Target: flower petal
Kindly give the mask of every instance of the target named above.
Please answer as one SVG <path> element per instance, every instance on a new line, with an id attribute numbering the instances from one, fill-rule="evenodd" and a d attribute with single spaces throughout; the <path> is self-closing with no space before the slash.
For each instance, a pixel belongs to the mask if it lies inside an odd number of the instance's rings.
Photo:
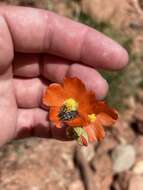
<path id="1" fill-rule="evenodd" d="M 84 128 L 88 135 L 89 141 L 92 142 L 93 142 L 97 140 L 94 129 L 94 127 L 91 123 L 91 125 L 89 125 L 85 127 Z"/>
<path id="2" fill-rule="evenodd" d="M 71 127 L 85 126 L 84 125 L 86 124 L 83 118 L 79 116 L 75 118 L 67 121 L 64 121 L 65 124 Z"/>
<path id="3" fill-rule="evenodd" d="M 108 127 L 109 125 L 109 127 L 113 125 L 114 123 L 115 125 L 116 119 L 113 119 L 112 117 L 105 113 L 101 113 L 97 115 L 97 119 L 101 121 L 99 122 L 103 123 L 101 124 L 106 127 L 107 126 Z"/>
<path id="4" fill-rule="evenodd" d="M 90 114 L 94 113 L 94 111 L 93 106 L 96 101 L 96 97 L 94 93 L 92 92 L 88 92 L 88 91 L 84 94 L 85 95 L 79 98 L 81 98 L 80 100 L 79 109 L 79 113 L 86 118 L 87 118 L 87 115 Z"/>
<path id="5" fill-rule="evenodd" d="M 47 106 L 61 106 L 65 99 L 65 94 L 63 89 L 61 85 L 56 83 L 52 83 L 54 84 L 49 85 L 47 88 L 43 97 L 43 104 Z"/>
<path id="6" fill-rule="evenodd" d="M 104 129 L 101 124 L 100 121 L 96 120 L 94 123 L 94 130 L 96 137 L 99 141 L 103 140 L 104 136 L 105 138 L 105 133 Z"/>
<path id="7" fill-rule="evenodd" d="M 69 98 L 72 97 L 76 99 L 76 100 L 80 99 L 81 96 L 79 95 L 82 94 L 82 97 L 84 92 L 85 94 L 86 90 L 85 86 L 80 79 L 76 78 L 65 78 L 64 82 L 63 87 L 66 93 Z"/>
<path id="8" fill-rule="evenodd" d="M 76 78 L 66 78 L 64 81 L 64 89 L 66 92 L 67 96 L 71 98 L 71 97 L 77 101 L 79 105 L 78 110 L 82 113 L 80 114 L 85 115 L 86 118 L 87 113 L 92 113 L 93 111 L 92 105 L 95 103 L 96 99 L 95 93 L 92 92 L 87 90 L 85 86 L 80 79 Z"/>
<path id="9" fill-rule="evenodd" d="M 49 111 L 49 120 L 56 125 L 57 128 L 61 128 L 61 126 L 62 128 L 61 123 L 58 117 L 58 114 L 60 110 L 60 107 L 51 107 Z"/>
<path id="10" fill-rule="evenodd" d="M 119 119 L 118 118 L 118 115 L 116 110 L 111 108 L 103 101 L 97 101 L 96 103 L 95 101 L 93 108 L 94 106 L 94 113 L 97 114 L 101 113 L 105 113 L 111 117 L 115 120 Z"/>

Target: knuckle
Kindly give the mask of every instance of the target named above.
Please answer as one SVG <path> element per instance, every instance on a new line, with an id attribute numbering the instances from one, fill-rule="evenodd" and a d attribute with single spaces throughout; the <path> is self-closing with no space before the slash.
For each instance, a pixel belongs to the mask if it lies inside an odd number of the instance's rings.
<path id="1" fill-rule="evenodd" d="M 11 36 L 6 20 L 3 16 L 0 16 L 0 51 L 1 49 L 0 54 L 0 73 L 1 73 L 6 70 L 9 66 L 10 63 L 12 62 L 14 54 L 13 45 Z"/>

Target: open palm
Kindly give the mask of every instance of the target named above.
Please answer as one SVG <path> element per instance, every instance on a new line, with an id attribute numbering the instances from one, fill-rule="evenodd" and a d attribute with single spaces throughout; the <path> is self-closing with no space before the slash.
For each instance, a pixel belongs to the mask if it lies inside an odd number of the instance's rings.
<path id="1" fill-rule="evenodd" d="M 64 140 L 65 136 L 63 129 L 56 129 L 50 126 L 47 119 L 47 111 L 42 108 L 41 98 L 45 87 L 50 82 L 62 82 L 65 76 L 76 76 L 83 80 L 89 89 L 95 91 L 98 98 L 102 98 L 106 95 L 108 88 L 107 83 L 95 69 L 103 69 L 118 70 L 123 68 L 127 64 L 128 56 L 124 49 L 110 39 L 98 32 L 88 27 L 59 16 L 50 12 L 42 10 L 30 8 L 5 6 L 1 6 L 0 9 L 0 123 L 0 145 L 14 138 L 20 138 L 29 136 L 52 137 Z"/>

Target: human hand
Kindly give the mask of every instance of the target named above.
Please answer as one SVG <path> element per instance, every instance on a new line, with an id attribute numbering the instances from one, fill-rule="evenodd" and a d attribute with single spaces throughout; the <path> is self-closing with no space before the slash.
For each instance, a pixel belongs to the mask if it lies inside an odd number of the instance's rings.
<path id="1" fill-rule="evenodd" d="M 81 79 L 86 85 L 90 89 L 96 92 L 96 94 L 99 99 L 105 96 L 108 90 L 108 86 L 106 81 L 102 77 L 96 70 L 97 69 L 119 70 L 125 67 L 128 61 L 128 56 L 126 52 L 123 48 L 107 37 L 93 29 L 81 24 L 47 11 L 38 9 L 20 7 L 2 6 L 0 8 L 0 93 L 0 119 L 1 123 L 0 128 L 0 146 L 12 139 L 33 136 L 62 139 L 65 139 L 65 133 L 63 129 L 58 129 L 50 126 L 47 120 L 47 111 L 42 109 L 41 102 L 43 91 L 48 82 L 62 82 L 65 76 L 75 76 Z"/>

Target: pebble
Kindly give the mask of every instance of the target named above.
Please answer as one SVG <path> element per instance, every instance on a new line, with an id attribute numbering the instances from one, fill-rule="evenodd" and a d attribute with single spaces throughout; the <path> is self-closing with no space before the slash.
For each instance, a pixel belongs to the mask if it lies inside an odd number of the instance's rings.
<path id="1" fill-rule="evenodd" d="M 69 186 L 68 190 L 84 190 L 84 187 L 82 182 L 80 181 L 82 180 L 75 180 L 77 181 L 73 181 Z"/>
<path id="2" fill-rule="evenodd" d="M 110 155 L 104 154 L 101 155 L 93 157 L 95 158 L 91 161 L 91 166 L 94 171 L 96 171 L 97 174 L 102 175 L 102 177 L 106 177 L 107 176 L 112 175 L 112 162 L 109 156 Z M 106 162 L 106 166 L 105 168 L 105 164 Z"/>
<path id="3" fill-rule="evenodd" d="M 129 188 L 127 189 L 132 190 L 143 190 L 143 176 L 133 176 L 130 181 L 129 184 Z"/>
<path id="4" fill-rule="evenodd" d="M 138 162 L 137 162 L 134 167 L 133 169 L 133 173 L 138 175 L 139 174 L 143 174 L 143 160 L 142 160 Z"/>
<path id="5" fill-rule="evenodd" d="M 123 144 L 125 145 L 119 145 L 114 149 L 112 153 L 113 166 L 113 170 L 116 174 L 117 173 L 123 172 L 128 170 L 132 167 L 135 162 L 136 154 L 134 147 L 131 145 Z"/>

